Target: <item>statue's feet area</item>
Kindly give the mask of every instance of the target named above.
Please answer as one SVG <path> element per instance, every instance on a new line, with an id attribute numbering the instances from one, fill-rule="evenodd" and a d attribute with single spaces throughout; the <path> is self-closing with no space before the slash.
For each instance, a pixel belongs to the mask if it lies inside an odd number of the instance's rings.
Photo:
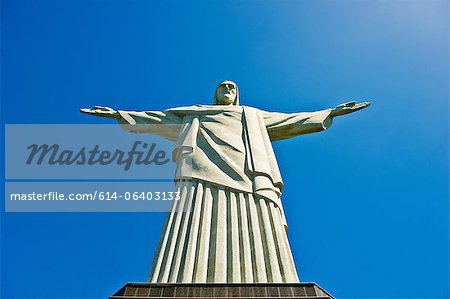
<path id="1" fill-rule="evenodd" d="M 281 283 L 273 284 L 269 283 L 233 284 L 186 284 L 176 283 L 172 284 L 160 283 L 128 283 L 114 294 L 110 299 L 141 298 L 275 298 L 332 299 L 333 297 L 315 283 Z"/>

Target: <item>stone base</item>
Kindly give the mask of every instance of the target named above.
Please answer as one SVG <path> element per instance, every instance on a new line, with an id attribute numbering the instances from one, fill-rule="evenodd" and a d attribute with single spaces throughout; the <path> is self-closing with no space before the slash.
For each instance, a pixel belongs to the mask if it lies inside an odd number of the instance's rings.
<path id="1" fill-rule="evenodd" d="M 121 299 L 158 298 L 259 298 L 288 298 L 319 299 L 335 299 L 331 295 L 314 283 L 263 283 L 241 284 L 210 284 L 212 283 L 205 284 L 165 283 L 128 283 L 108 299 Z"/>

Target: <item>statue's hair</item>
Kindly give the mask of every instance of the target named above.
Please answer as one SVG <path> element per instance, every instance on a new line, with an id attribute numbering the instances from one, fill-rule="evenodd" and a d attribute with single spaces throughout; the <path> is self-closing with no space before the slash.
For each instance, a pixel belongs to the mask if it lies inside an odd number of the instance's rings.
<path id="1" fill-rule="evenodd" d="M 232 81 L 226 80 L 221 82 L 217 85 L 217 87 L 214 96 L 214 105 L 218 105 L 218 95 L 217 97 L 219 87 L 224 84 L 232 84 L 235 86 L 236 92 L 236 97 L 233 103 L 233 105 L 239 105 L 239 91 L 236 83 Z"/>

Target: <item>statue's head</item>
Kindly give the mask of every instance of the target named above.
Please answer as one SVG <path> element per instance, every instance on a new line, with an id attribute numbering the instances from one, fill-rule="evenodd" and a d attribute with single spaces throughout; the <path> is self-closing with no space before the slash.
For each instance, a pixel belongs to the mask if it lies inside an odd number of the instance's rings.
<path id="1" fill-rule="evenodd" d="M 236 84 L 236 83 L 226 80 L 228 81 L 223 81 L 219 83 L 216 89 L 215 95 L 214 98 L 214 105 L 239 105 L 239 95 L 238 88 Z"/>

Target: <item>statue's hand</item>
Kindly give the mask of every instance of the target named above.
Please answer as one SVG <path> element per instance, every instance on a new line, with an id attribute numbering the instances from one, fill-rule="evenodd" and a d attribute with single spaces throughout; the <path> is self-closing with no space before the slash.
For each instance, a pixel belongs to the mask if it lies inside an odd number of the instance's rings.
<path id="1" fill-rule="evenodd" d="M 372 103 L 368 102 L 356 103 L 356 101 L 351 101 L 353 102 L 349 102 L 342 104 L 339 105 L 331 111 L 331 115 L 332 117 L 337 116 L 339 116 L 355 112 L 356 111 L 363 109 L 369 106 Z"/>
<path id="2" fill-rule="evenodd" d="M 120 117 L 119 113 L 115 110 L 109 107 L 95 106 L 93 109 L 85 108 L 80 109 L 80 112 L 96 116 L 108 118 L 119 119 Z"/>

